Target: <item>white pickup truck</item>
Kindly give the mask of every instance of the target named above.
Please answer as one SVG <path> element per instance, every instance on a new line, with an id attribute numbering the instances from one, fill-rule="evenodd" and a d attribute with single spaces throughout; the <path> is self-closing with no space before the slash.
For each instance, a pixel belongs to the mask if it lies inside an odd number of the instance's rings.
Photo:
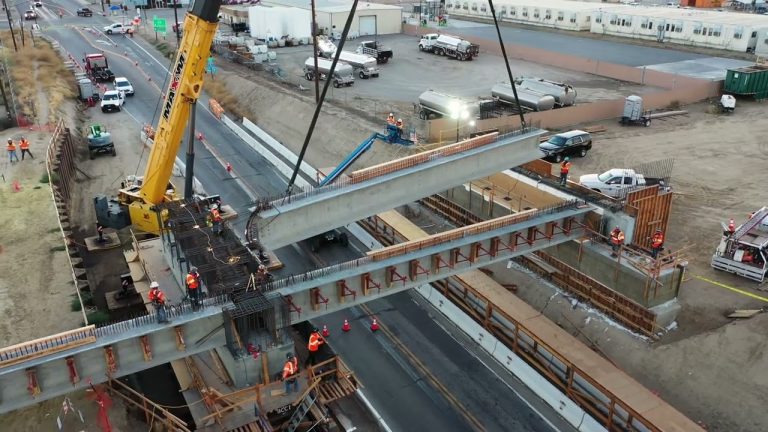
<path id="1" fill-rule="evenodd" d="M 584 175 L 579 178 L 579 183 L 583 186 L 608 196 L 616 198 L 625 196 L 629 191 L 658 184 L 665 190 L 671 190 L 663 179 L 659 178 L 646 177 L 638 173 L 631 169 L 619 169 L 613 168 L 601 174 L 590 174 Z"/>

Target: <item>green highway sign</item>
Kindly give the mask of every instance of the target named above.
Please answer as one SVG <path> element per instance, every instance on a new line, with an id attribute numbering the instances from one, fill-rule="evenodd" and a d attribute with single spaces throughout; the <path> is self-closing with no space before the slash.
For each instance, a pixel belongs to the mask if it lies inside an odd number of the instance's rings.
<path id="1" fill-rule="evenodd" d="M 159 32 L 163 33 L 166 32 L 166 19 L 162 19 L 155 16 L 154 18 L 153 16 L 153 27 L 155 32 Z"/>

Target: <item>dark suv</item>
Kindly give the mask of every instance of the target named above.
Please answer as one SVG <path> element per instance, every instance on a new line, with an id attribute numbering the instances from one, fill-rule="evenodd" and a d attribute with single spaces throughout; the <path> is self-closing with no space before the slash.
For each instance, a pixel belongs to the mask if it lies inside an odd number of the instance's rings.
<path id="1" fill-rule="evenodd" d="M 574 130 L 568 132 L 557 134 L 550 137 L 548 141 L 544 142 L 539 145 L 540 150 L 545 154 L 544 159 L 560 163 L 566 156 L 576 156 L 585 157 L 587 153 L 592 147 L 592 139 L 590 133 L 579 130 Z"/>
<path id="2" fill-rule="evenodd" d="M 87 8 L 81 8 L 76 11 L 77 16 L 87 17 L 91 17 L 93 16 L 93 12 L 91 9 Z"/>

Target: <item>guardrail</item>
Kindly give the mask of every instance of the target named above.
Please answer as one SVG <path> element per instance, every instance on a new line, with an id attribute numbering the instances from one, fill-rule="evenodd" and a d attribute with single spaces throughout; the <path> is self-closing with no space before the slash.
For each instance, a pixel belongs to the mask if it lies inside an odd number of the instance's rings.
<path id="1" fill-rule="evenodd" d="M 10 366 L 19 363 L 76 347 L 96 342 L 97 337 L 95 325 L 90 325 L 82 328 L 61 333 L 54 335 L 25 342 L 7 347 L 0 350 L 0 367 Z"/>

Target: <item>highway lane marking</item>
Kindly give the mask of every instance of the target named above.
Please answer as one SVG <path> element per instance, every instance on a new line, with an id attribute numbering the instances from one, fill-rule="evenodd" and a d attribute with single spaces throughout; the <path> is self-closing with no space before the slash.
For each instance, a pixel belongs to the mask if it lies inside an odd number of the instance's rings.
<path id="1" fill-rule="evenodd" d="M 768 303 L 768 298 L 737 288 L 697 275 L 693 275 L 694 278 L 698 279 L 711 284 L 731 291 L 741 295 L 762 301 Z"/>
<path id="2" fill-rule="evenodd" d="M 478 419 L 443 385 L 416 356 L 396 337 L 380 319 L 376 319 L 379 325 L 379 330 L 383 332 L 393 343 L 397 349 L 403 353 L 414 367 L 419 370 L 446 399 L 469 423 L 472 428 L 478 431 L 485 431 L 486 429 Z M 365 303 L 358 306 L 370 316 L 375 316 L 373 312 Z"/>

